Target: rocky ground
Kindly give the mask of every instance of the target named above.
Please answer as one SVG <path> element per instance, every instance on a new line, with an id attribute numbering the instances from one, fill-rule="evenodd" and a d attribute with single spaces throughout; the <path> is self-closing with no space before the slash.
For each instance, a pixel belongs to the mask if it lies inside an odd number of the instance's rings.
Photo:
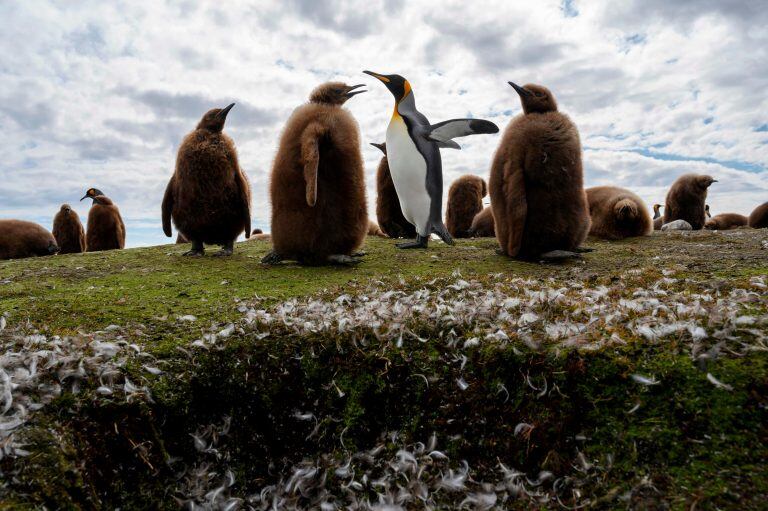
<path id="1" fill-rule="evenodd" d="M 181 245 L 0 263 L 0 508 L 97 509 L 526 509 L 763 509 L 768 490 L 768 230 L 739 230 L 726 232 L 672 232 L 616 243 L 592 241 L 584 260 L 557 266 L 520 263 L 493 254 L 494 240 L 465 240 L 450 248 L 436 242 L 427 252 L 397 252 L 390 240 L 368 239 L 366 261 L 356 268 L 261 267 L 259 260 L 269 249 L 267 242 L 241 242 L 232 258 L 186 259 Z"/>

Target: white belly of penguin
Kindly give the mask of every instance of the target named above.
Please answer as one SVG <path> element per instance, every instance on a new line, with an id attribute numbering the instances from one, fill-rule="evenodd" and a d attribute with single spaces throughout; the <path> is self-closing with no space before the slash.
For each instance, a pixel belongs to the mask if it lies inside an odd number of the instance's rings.
<path id="1" fill-rule="evenodd" d="M 416 227 L 417 232 L 423 236 L 429 236 L 429 219 L 431 200 L 426 188 L 427 163 L 409 135 L 404 121 L 400 118 L 394 118 L 389 124 L 386 135 L 387 158 L 391 174 L 398 196 L 404 217 Z"/>

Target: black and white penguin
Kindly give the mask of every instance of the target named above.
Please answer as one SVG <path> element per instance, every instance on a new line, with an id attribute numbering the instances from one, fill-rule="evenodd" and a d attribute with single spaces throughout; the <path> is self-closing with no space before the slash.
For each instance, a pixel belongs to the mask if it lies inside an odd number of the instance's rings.
<path id="1" fill-rule="evenodd" d="M 497 133 L 499 128 L 490 121 L 478 119 L 454 119 L 432 125 L 425 116 L 416 109 L 413 91 L 408 81 L 400 75 L 384 75 L 368 71 L 363 71 L 383 82 L 396 99 L 395 108 L 386 133 L 387 156 L 392 177 L 400 202 L 404 217 L 417 228 L 416 241 L 397 244 L 397 248 L 427 248 L 430 234 L 435 233 L 448 245 L 454 242 L 442 221 L 442 166 L 439 148 L 461 149 L 453 138 L 476 134 Z"/>

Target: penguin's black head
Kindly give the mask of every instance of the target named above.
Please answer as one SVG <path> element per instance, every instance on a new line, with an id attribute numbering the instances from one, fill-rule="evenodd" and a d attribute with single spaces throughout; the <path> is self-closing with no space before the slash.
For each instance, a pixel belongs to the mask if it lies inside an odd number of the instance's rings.
<path id="1" fill-rule="evenodd" d="M 711 218 L 712 216 L 710 210 L 710 208 L 709 204 L 705 204 L 705 213 L 708 218 Z"/>
<path id="2" fill-rule="evenodd" d="M 372 76 L 383 82 L 395 98 L 396 102 L 400 102 L 412 91 L 410 83 L 404 77 L 395 74 L 391 75 L 384 75 L 369 71 L 363 71 L 363 72 Z"/>
<path id="3" fill-rule="evenodd" d="M 387 153 L 386 148 L 386 144 L 385 142 L 383 143 L 371 143 L 371 145 L 377 148 L 382 151 L 382 152 L 386 157 Z"/>
<path id="4" fill-rule="evenodd" d="M 342 82 L 326 82 L 315 88 L 310 95 L 310 102 L 333 105 L 342 105 L 353 96 L 360 93 L 367 92 L 366 90 L 356 90 L 365 85 L 363 84 L 350 86 Z"/>
<path id="5" fill-rule="evenodd" d="M 80 200 L 81 201 L 87 198 L 92 198 L 92 199 L 98 196 L 103 196 L 104 194 L 100 190 L 93 188 L 89 188 L 86 193 Z"/>
<path id="6" fill-rule="evenodd" d="M 233 103 L 222 109 L 217 108 L 207 111 L 198 124 L 196 129 L 204 129 L 211 132 L 216 133 L 222 132 L 227 116 L 229 112 L 236 103 Z"/>
<path id="7" fill-rule="evenodd" d="M 59 246 L 57 245 L 55 241 L 51 240 L 50 239 L 48 243 L 47 250 L 48 254 L 52 255 L 58 253 L 60 250 Z"/>
<path id="8" fill-rule="evenodd" d="M 522 87 L 512 82 L 508 82 L 516 91 L 520 97 L 524 113 L 541 113 L 557 111 L 557 104 L 553 94 L 544 86 L 533 84 L 527 84 Z"/>

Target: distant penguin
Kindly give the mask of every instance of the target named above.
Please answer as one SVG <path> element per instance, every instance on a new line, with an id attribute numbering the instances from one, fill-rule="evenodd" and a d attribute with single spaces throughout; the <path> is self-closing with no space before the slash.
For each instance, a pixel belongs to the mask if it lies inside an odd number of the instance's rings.
<path id="1" fill-rule="evenodd" d="M 393 182 L 388 163 L 385 143 L 370 143 L 385 153 L 378 166 L 376 183 L 377 185 L 376 214 L 379 225 L 384 232 L 391 238 L 414 238 L 416 234 L 416 229 L 403 215 L 398 196 Z"/>
<path id="2" fill-rule="evenodd" d="M 400 75 L 383 75 L 369 71 L 363 71 L 383 82 L 396 100 L 393 114 L 387 129 L 386 140 L 388 162 L 403 214 L 408 221 L 416 227 L 416 241 L 397 244 L 398 249 L 426 248 L 431 234 L 436 233 L 446 244 L 453 244 L 452 237 L 443 223 L 441 212 L 443 187 L 440 148 L 461 148 L 452 139 L 474 134 L 497 133 L 499 128 L 490 121 L 478 119 L 454 119 L 431 125 L 425 116 L 416 109 L 414 94 L 408 81 Z"/>
<path id="3" fill-rule="evenodd" d="M 174 243 L 179 244 L 184 244 L 189 243 L 189 240 L 185 237 L 183 233 L 179 232 L 177 234 L 176 242 Z"/>
<path id="4" fill-rule="evenodd" d="M 660 212 L 662 205 L 658 204 L 654 204 L 653 207 L 654 214 L 653 221 L 654 230 L 660 230 L 663 224 L 663 218 Z"/>
<path id="5" fill-rule="evenodd" d="M 172 236 L 171 221 L 192 245 L 186 256 L 203 256 L 205 243 L 223 246 L 216 256 L 228 256 L 232 254 L 235 240 L 242 232 L 248 239 L 251 231 L 250 209 L 251 205 L 251 191 L 247 176 L 240 166 L 234 142 L 223 131 L 227 116 L 234 103 L 222 109 L 210 109 L 202 118 L 195 129 L 184 138 L 178 151 L 175 170 L 167 186 L 162 205 L 163 230 L 168 237 Z"/>
<path id="6" fill-rule="evenodd" d="M 251 234 L 253 235 L 256 235 L 263 234 L 263 230 L 258 228 L 255 229 L 254 228 Z"/>
<path id="7" fill-rule="evenodd" d="M 511 120 L 494 157 L 489 183 L 490 194 L 497 239 L 500 245 L 500 253 L 524 260 L 554 260 L 578 256 L 579 246 L 587 237 L 590 226 L 590 216 L 583 184 L 581 145 L 577 128 L 567 116 L 559 112 L 553 94 L 543 86 L 531 84 L 521 87 L 509 81 L 521 99 L 523 113 Z"/>
<path id="8" fill-rule="evenodd" d="M 90 188 L 80 200 L 91 198 L 93 202 L 88 216 L 86 239 L 86 248 L 88 252 L 123 249 L 125 244 L 126 229 L 118 208 L 111 199 L 106 196 L 98 189 Z"/>
<path id="9" fill-rule="evenodd" d="M 701 230 L 706 222 L 705 203 L 708 188 L 711 184 L 718 181 L 707 175 L 684 174 L 674 182 L 667 193 L 663 219 L 663 225 L 678 219 L 684 220 L 690 224 L 693 230 Z"/>
<path id="10" fill-rule="evenodd" d="M 750 215 L 748 221 L 748 225 L 753 228 L 768 228 L 768 202 L 766 202 L 756 207 Z"/>
<path id="11" fill-rule="evenodd" d="M 475 216 L 470 227 L 470 235 L 473 237 L 496 237 L 494 225 L 493 210 L 491 206 L 488 206 Z"/>
<path id="12" fill-rule="evenodd" d="M 470 229 L 475 216 L 483 210 L 483 199 L 488 193 L 486 182 L 480 177 L 473 175 L 464 175 L 455 180 L 449 188 L 445 223 L 449 233 L 455 238 L 466 238 L 471 236 Z"/>
<path id="13" fill-rule="evenodd" d="M 705 213 L 707 218 L 712 218 L 712 214 L 711 213 L 709 204 L 706 204 L 705 207 Z"/>
<path id="14" fill-rule="evenodd" d="M 616 240 L 629 237 L 648 236 L 653 232 L 653 224 L 649 213 L 643 201 L 635 194 L 623 188 L 611 186 L 599 186 L 586 189 L 591 221 L 590 235 L 611 240 Z"/>
<path id="15" fill-rule="evenodd" d="M 721 213 L 707 220 L 704 227 L 709 230 L 729 230 L 744 226 L 748 226 L 749 221 L 747 217 L 743 215 L 735 213 Z"/>
<path id="16" fill-rule="evenodd" d="M 12 259 L 52 255 L 58 252 L 59 248 L 53 235 L 44 228 L 36 223 L 19 220 L 0 220 L 0 259 Z"/>
<path id="17" fill-rule="evenodd" d="M 86 251 L 86 238 L 84 229 L 77 212 L 73 210 L 69 204 L 63 204 L 54 219 L 52 233 L 59 247 L 59 254 L 81 253 Z"/>
<path id="18" fill-rule="evenodd" d="M 359 127 L 353 116 L 342 105 L 353 96 L 364 91 L 357 89 L 363 85 L 350 86 L 339 82 L 328 82 L 319 86 L 311 93 L 309 102 L 294 110 L 283 131 L 271 173 L 270 192 L 272 208 L 272 221 L 271 230 L 273 249 L 261 262 L 268 264 L 274 264 L 287 258 L 306 264 L 356 264 L 361 260 L 353 254 L 362 243 L 369 228 L 366 201 L 363 163 L 359 139 Z"/>
<path id="19" fill-rule="evenodd" d="M 386 238 L 389 237 L 382 230 L 376 222 L 369 220 L 369 226 L 367 234 L 370 236 L 374 236 Z"/>

